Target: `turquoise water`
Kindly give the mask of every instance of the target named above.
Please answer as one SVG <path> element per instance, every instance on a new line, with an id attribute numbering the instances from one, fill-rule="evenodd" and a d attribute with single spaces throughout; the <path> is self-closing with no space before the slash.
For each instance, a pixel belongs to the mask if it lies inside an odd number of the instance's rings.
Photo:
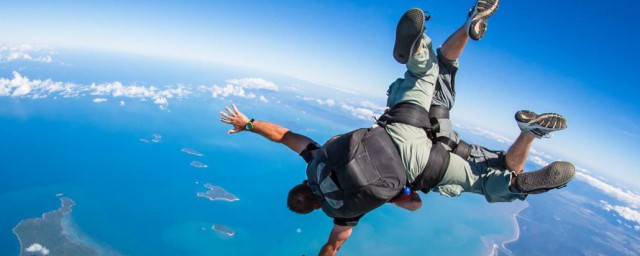
<path id="1" fill-rule="evenodd" d="M 74 200 L 73 219 L 78 229 L 97 244 L 126 255 L 314 255 L 325 241 L 332 225 L 331 220 L 319 212 L 304 216 L 287 211 L 285 201 L 288 189 L 304 179 L 305 162 L 286 148 L 249 133 L 226 135 L 228 127 L 218 122 L 218 111 L 232 102 L 203 96 L 181 101 L 173 99 L 168 109 L 163 111 L 154 104 L 126 99 L 127 105 L 119 106 L 117 98 L 101 104 L 91 103 L 92 97 L 72 99 L 24 99 L 0 98 L 0 220 L 0 255 L 16 255 L 20 246 L 10 230 L 22 219 L 35 217 L 59 207 L 59 200 L 54 196 L 60 192 Z M 390 205 L 380 208 L 363 219 L 341 251 L 346 255 L 397 255 L 402 253 L 475 255 L 487 253 L 493 240 L 507 240 L 513 234 L 511 216 L 518 205 L 485 203 L 483 196 L 471 195 L 450 199 L 432 193 L 424 197 L 424 208 L 417 212 L 410 213 Z M 232 99 L 250 117 L 275 122 L 322 142 L 334 135 L 368 125 L 372 122 L 359 120 L 308 104 L 290 94 L 283 94 L 273 97 L 270 103 L 239 99 Z M 196 192 L 205 192 L 204 183 L 221 186 L 241 199 L 235 202 L 212 201 L 196 196 Z M 91 72 L 81 72 L 64 67 L 61 78 L 76 81 L 91 81 Z M 103 70 L 99 72 L 102 81 L 123 81 L 134 72 L 130 70 L 115 70 L 112 78 Z M 235 236 L 227 237 L 209 229 L 214 223 L 227 226 L 237 231 Z M 21 72 L 31 77 L 44 76 L 54 72 L 35 67 Z M 141 143 L 140 138 L 151 139 L 154 133 L 163 135 L 160 143 Z M 180 150 L 187 147 L 203 153 L 202 157 L 185 154 Z M 142 80 L 152 72 L 147 70 L 127 80 Z M 195 168 L 189 165 L 193 160 L 207 164 L 209 168 Z M 239 77 L 228 74 L 211 80 L 218 81 Z M 156 82 L 178 79 L 153 77 Z M 304 93 L 310 94 L 319 88 L 308 88 Z M 10 72 L 5 69 L 1 73 L 6 78 Z M 253 77 L 254 73 L 248 72 L 243 77 Z M 206 75 L 196 75 L 204 80 Z"/>
<path id="2" fill-rule="evenodd" d="M 320 212 L 307 216 L 292 214 L 285 208 L 285 197 L 289 188 L 304 179 L 304 162 L 287 149 L 250 134 L 226 135 L 226 126 L 219 125 L 214 117 L 224 102 L 209 104 L 177 104 L 171 107 L 171 112 L 163 112 L 151 106 L 114 106 L 91 104 L 80 100 L 62 103 L 46 100 L 37 102 L 1 102 L 29 109 L 25 117 L 3 116 L 2 155 L 9 156 L 2 161 L 2 190 L 3 220 L 1 233 L 5 234 L 23 218 L 34 217 L 58 207 L 57 193 L 63 193 L 77 203 L 72 216 L 79 229 L 97 242 L 125 254 L 137 255 L 154 254 L 172 255 L 235 254 L 257 254 L 280 255 L 313 254 L 324 243 L 332 221 Z M 476 253 L 487 250 L 480 238 L 489 234 L 509 234 L 509 224 L 498 211 L 500 206 L 486 204 L 480 195 L 451 199 L 429 194 L 425 199 L 425 209 L 416 213 L 408 213 L 392 206 L 386 206 L 364 218 L 343 250 L 345 254 L 358 253 L 379 254 L 421 251 L 427 242 L 430 252 L 446 252 L 454 249 L 460 253 Z M 206 182 L 223 187 L 241 199 L 235 202 L 211 201 L 195 196 Z M 238 231 L 233 238 L 224 237 L 210 230 L 212 224 L 223 224 Z M 18 246 L 14 237 L 4 235 L 3 243 L 10 242 L 1 253 L 16 254 Z M 163 135 L 160 143 L 140 143 L 139 138 L 150 138 L 154 132 Z M 179 151 L 185 147 L 193 148 L 203 153 L 203 157 L 192 156 Z M 200 169 L 189 166 L 194 159 L 209 164 L 208 168 Z M 335 133 L 311 132 L 320 142 Z M 297 125 L 319 127 L 311 120 L 301 119 Z M 246 111 L 264 115 L 269 114 L 249 107 Z"/>

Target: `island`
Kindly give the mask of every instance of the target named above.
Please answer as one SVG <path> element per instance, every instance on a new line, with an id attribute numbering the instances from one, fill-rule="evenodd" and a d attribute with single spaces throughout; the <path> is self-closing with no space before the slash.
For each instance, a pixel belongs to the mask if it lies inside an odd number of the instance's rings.
<path id="1" fill-rule="evenodd" d="M 231 237 L 235 235 L 235 231 L 230 228 L 223 225 L 216 224 L 211 227 L 211 229 L 220 233 L 228 236 Z"/>
<path id="2" fill-rule="evenodd" d="M 208 183 L 203 186 L 209 190 L 205 192 L 198 192 L 196 196 L 201 197 L 207 198 L 212 201 L 221 200 L 231 202 L 239 200 L 236 196 L 226 191 L 226 190 L 219 186 L 214 186 Z"/>
<path id="3" fill-rule="evenodd" d="M 203 154 L 193 149 L 189 148 L 183 148 L 181 151 L 188 154 L 198 156 L 203 156 Z"/>
<path id="4" fill-rule="evenodd" d="M 198 168 L 206 168 L 209 167 L 205 164 L 198 161 L 192 161 L 191 164 L 191 166 Z"/>
<path id="5" fill-rule="evenodd" d="M 118 255 L 114 252 L 108 252 L 96 246 L 87 239 L 80 237 L 72 227 L 71 215 L 72 207 L 76 204 L 70 198 L 66 197 L 60 198 L 61 204 L 61 208 L 43 214 L 41 218 L 34 218 L 22 220 L 13 230 L 13 232 L 19 240 L 20 248 L 20 255 L 68 255 L 72 256 L 77 255 Z"/>

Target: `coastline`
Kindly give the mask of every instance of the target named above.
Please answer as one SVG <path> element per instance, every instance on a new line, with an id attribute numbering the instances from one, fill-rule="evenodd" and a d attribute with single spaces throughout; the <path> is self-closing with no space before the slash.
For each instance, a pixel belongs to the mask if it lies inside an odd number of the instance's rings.
<path id="1" fill-rule="evenodd" d="M 237 198 L 230 198 L 232 199 L 227 198 L 223 198 L 211 197 L 206 194 L 202 192 L 198 192 L 197 195 L 197 197 L 201 197 L 209 199 L 211 201 L 224 201 L 231 202 L 238 201 L 241 199 Z"/>
<path id="2" fill-rule="evenodd" d="M 21 239 L 21 232 L 41 232 L 44 230 L 50 232 L 44 232 L 49 239 L 57 239 L 61 242 L 68 243 L 67 250 L 63 253 L 93 253 L 100 255 L 120 255 L 118 252 L 99 245 L 93 241 L 87 236 L 83 234 L 76 228 L 71 216 L 75 202 L 67 197 L 60 198 L 61 204 L 60 208 L 42 214 L 40 218 L 29 218 L 21 220 L 11 231 L 16 237 L 20 244 L 19 255 L 23 255 L 26 251 L 29 244 Z M 38 225 L 17 233 L 17 229 L 24 225 L 33 225 L 34 222 Z M 36 233 L 36 243 L 40 243 L 38 238 L 45 235 Z M 60 251 L 52 253 L 61 253 Z"/>
<path id="3" fill-rule="evenodd" d="M 528 208 L 529 208 L 530 205 L 525 201 L 525 206 L 521 209 L 515 213 L 513 214 L 512 219 L 514 224 L 515 230 L 515 234 L 513 238 L 502 242 L 500 248 L 505 251 L 508 255 L 512 255 L 512 251 L 507 248 L 506 245 L 513 242 L 518 241 L 518 240 L 520 236 L 520 228 L 519 224 L 518 219 L 517 219 L 520 213 Z"/>
<path id="4" fill-rule="evenodd" d="M 23 218 L 13 229 L 12 227 L 12 232 L 17 239 L 19 243 L 19 254 L 17 255 L 21 255 L 25 247 L 22 240 L 21 241 L 20 237 L 16 231 L 16 227 L 20 226 L 25 220 Z M 43 215 L 44 217 L 44 214 Z"/>

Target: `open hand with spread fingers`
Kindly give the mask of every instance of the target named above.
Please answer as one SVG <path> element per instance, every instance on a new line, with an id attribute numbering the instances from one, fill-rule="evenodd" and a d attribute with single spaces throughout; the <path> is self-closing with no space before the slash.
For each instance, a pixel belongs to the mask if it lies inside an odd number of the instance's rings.
<path id="1" fill-rule="evenodd" d="M 232 134 L 240 132 L 246 129 L 246 124 L 250 121 L 247 117 L 239 111 L 235 104 L 232 105 L 233 110 L 228 107 L 225 107 L 226 113 L 223 111 L 220 112 L 221 116 L 220 120 L 221 122 L 229 124 L 233 126 L 233 129 L 229 130 L 227 134 Z"/>

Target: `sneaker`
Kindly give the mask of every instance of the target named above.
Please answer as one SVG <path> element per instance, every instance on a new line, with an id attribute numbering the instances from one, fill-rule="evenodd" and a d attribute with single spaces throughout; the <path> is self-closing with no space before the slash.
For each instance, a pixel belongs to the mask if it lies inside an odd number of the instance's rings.
<path id="1" fill-rule="evenodd" d="M 515 186 L 520 192 L 530 194 L 538 194 L 546 192 L 552 189 L 559 189 L 565 187 L 567 183 L 571 181 L 575 175 L 575 168 L 571 163 L 559 161 L 558 162 L 554 162 L 539 170 L 531 172 L 525 172 L 517 176 L 515 180 Z"/>
<path id="2" fill-rule="evenodd" d="M 425 15 L 423 11 L 417 8 L 414 8 L 409 10 L 403 15 L 398 23 L 396 31 L 396 38 L 393 53 L 395 60 L 402 64 L 406 64 L 415 51 L 420 42 L 420 40 L 424 31 Z"/>
<path id="3" fill-rule="evenodd" d="M 515 113 L 515 118 L 520 129 L 524 132 L 529 132 L 533 134 L 538 138 L 546 138 L 550 137 L 549 133 L 567 128 L 567 123 L 566 119 L 562 116 L 558 114 L 552 113 L 546 113 L 538 115 L 534 112 L 526 110 L 522 110 Z"/>
<path id="4" fill-rule="evenodd" d="M 484 35 L 486 31 L 487 27 L 487 19 L 497 11 L 499 4 L 499 0 L 478 0 L 475 5 L 470 11 L 466 25 L 467 30 L 471 39 L 476 40 L 480 40 Z"/>

